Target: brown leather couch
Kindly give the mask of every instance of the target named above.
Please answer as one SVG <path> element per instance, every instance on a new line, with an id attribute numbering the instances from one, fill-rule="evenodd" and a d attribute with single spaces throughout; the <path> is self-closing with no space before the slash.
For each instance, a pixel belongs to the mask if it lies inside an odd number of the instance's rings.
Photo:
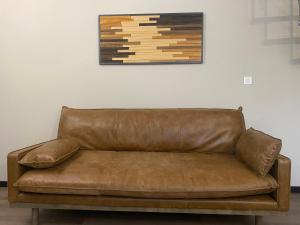
<path id="1" fill-rule="evenodd" d="M 12 207 L 28 207 L 33 209 L 33 224 L 38 224 L 38 208 L 75 209 L 129 211 L 190 213 L 227 214 L 252 215 L 256 216 L 287 211 L 289 207 L 290 191 L 290 159 L 279 154 L 269 173 L 263 177 L 257 174 L 235 155 L 236 146 L 239 139 L 246 130 L 244 119 L 241 108 L 236 110 L 230 109 L 98 109 L 91 110 L 83 109 L 74 109 L 63 107 L 58 130 L 58 139 L 74 139 L 80 144 L 80 151 L 64 161 L 50 168 L 30 168 L 18 163 L 25 155 L 44 144 L 39 144 L 9 153 L 8 158 L 8 198 Z"/>

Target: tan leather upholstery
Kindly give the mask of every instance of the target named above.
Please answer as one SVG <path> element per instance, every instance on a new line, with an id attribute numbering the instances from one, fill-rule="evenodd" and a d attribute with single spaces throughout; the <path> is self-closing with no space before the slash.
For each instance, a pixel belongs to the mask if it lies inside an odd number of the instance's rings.
<path id="1" fill-rule="evenodd" d="M 84 149 L 128 150 L 137 151 L 166 151 L 189 152 L 193 151 L 210 152 L 223 152 L 232 153 L 239 137 L 245 130 L 244 118 L 241 110 L 207 109 L 176 109 L 112 110 L 107 109 L 99 110 L 81 110 L 64 107 L 62 111 L 58 134 L 58 138 L 67 138 L 72 137 L 76 138 Z"/>
<path id="2" fill-rule="evenodd" d="M 43 142 L 45 143 L 42 143 L 31 146 L 18 150 L 9 153 L 7 157 L 7 163 L 8 183 L 8 201 L 13 202 L 17 201 L 17 195 L 19 194 L 19 190 L 13 186 L 16 181 L 23 175 L 28 168 L 24 167 L 17 162 L 25 155 L 32 150 L 37 148 L 46 143 L 48 142 Z"/>
<path id="3" fill-rule="evenodd" d="M 32 150 L 25 155 L 19 162 L 21 164 L 28 167 L 37 168 L 47 168 L 52 167 L 62 162 L 73 155 L 78 151 L 80 147 L 78 143 L 74 140 L 70 139 L 61 139 L 59 140 L 55 140 L 44 144 L 37 148 Z"/>
<path id="4" fill-rule="evenodd" d="M 46 204 L 58 204 L 62 205 L 66 204 L 77 205 L 119 207 L 144 207 L 163 208 L 204 209 L 216 209 L 220 210 L 224 209 L 239 210 L 265 210 L 278 211 L 287 210 L 281 208 L 277 199 L 282 199 L 283 202 L 287 202 L 290 200 L 283 200 L 288 197 L 283 191 L 275 191 L 277 198 L 272 198 L 268 195 L 260 195 L 235 198 L 209 199 L 162 199 L 129 198 L 106 196 L 65 195 L 45 194 L 40 194 L 20 192 L 15 191 L 19 189 L 13 187 L 12 183 L 16 177 L 24 172 L 19 166 L 14 168 L 13 173 L 9 173 L 8 183 L 10 184 L 8 190 L 10 203 L 23 203 Z M 282 170 L 280 173 L 285 174 L 289 172 L 286 167 L 279 166 L 282 162 L 282 160 L 287 161 L 283 164 L 289 164 L 289 159 L 280 155 L 280 159 L 276 162 L 272 171 Z M 13 157 L 19 157 L 23 154 L 23 150 L 19 150 L 9 154 L 9 159 L 10 168 L 13 168 L 13 165 L 19 165 L 17 161 L 13 161 Z M 284 186 L 290 186 L 286 179 L 277 180 L 277 182 Z M 286 192 L 287 188 L 283 188 Z M 283 177 L 289 177 L 287 175 Z"/>
<path id="5" fill-rule="evenodd" d="M 243 197 L 231 198 L 209 199 L 158 199 L 136 198 L 117 197 L 109 196 L 94 196 L 72 195 L 65 195 L 43 194 L 29 193 L 21 192 L 18 196 L 18 202 L 23 203 L 49 204 L 60 205 L 70 204 L 71 205 L 101 206 L 114 207 L 133 207 L 156 208 L 165 208 L 188 209 L 204 209 L 227 210 L 268 210 L 275 211 L 279 209 L 276 201 L 268 195 L 260 195 Z"/>
<path id="6" fill-rule="evenodd" d="M 277 181 L 279 185 L 278 189 L 273 193 L 273 195 L 274 199 L 278 202 L 279 210 L 284 211 L 288 211 L 288 210 L 290 206 L 290 196 L 291 188 L 290 184 L 291 172 L 291 162 L 289 158 L 284 156 L 280 155 L 276 161 L 270 173 Z"/>
<path id="7" fill-rule="evenodd" d="M 45 170 L 32 170 L 28 171 L 17 181 L 16 185 L 22 192 L 29 192 L 55 194 L 101 195 L 152 198 L 217 198 L 241 196 L 270 193 L 277 188 L 277 182 L 269 175 L 263 178 L 256 175 L 233 155 L 224 153 L 213 153 L 209 154 L 201 153 L 168 153 L 162 152 L 88 151 L 82 150 L 71 159 L 53 168 Z"/>
<path id="8" fill-rule="evenodd" d="M 242 162 L 234 158 L 233 152 L 240 135 L 246 130 L 241 110 L 225 110 L 193 109 L 170 110 L 166 109 L 158 110 L 73 110 L 65 107 L 62 112 L 58 138 L 73 137 L 79 141 L 82 147 L 90 150 L 81 150 L 75 155 L 61 164 L 49 169 L 30 169 L 17 163 L 23 156 L 41 144 L 13 152 L 8 155 L 8 197 L 10 204 L 29 203 L 22 206 L 39 207 L 39 204 L 61 205 L 86 206 L 113 207 L 129 207 L 152 208 L 181 209 L 186 210 L 200 209 L 225 210 L 240 210 L 251 213 L 256 210 L 263 211 L 286 211 L 289 207 L 290 183 L 290 160 L 284 156 L 279 156 L 270 172 L 266 177 L 257 176 Z M 28 186 L 37 189 L 38 185 L 48 187 L 47 192 L 52 191 L 59 186 L 60 194 L 24 192 Z M 79 191 L 98 191 L 93 193 L 79 193 L 78 190 L 86 185 L 90 187 Z M 235 197 L 228 196 L 245 195 L 249 196 Z M 67 188 L 68 192 L 64 192 L 63 186 Z M 120 196 L 109 196 L 104 194 L 111 194 Z M 205 192 L 206 198 L 194 198 L 204 196 Z"/>
<path id="9" fill-rule="evenodd" d="M 251 128 L 244 132 L 241 136 L 237 144 L 236 149 L 236 153 L 237 157 L 247 164 L 251 169 L 261 176 L 265 176 L 269 172 L 278 156 L 281 149 L 282 144 L 281 140 Z"/>

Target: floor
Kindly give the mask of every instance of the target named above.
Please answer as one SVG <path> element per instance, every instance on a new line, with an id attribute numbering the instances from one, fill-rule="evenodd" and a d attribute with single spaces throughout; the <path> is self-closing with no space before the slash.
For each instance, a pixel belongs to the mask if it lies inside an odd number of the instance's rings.
<path id="1" fill-rule="evenodd" d="M 40 215 L 40 225 L 128 225 L 190 225 L 254 225 L 254 218 L 250 216 L 228 216 L 206 215 L 195 215 L 173 214 L 136 213 L 103 212 L 86 211 L 52 210 L 41 210 Z M 31 225 L 31 210 L 29 209 L 9 208 L 9 205 L 7 201 L 7 188 L 0 188 L 0 225 Z M 292 194 L 291 210 L 286 215 L 270 216 L 266 216 L 262 218 L 261 225 L 300 225 L 300 194 Z"/>

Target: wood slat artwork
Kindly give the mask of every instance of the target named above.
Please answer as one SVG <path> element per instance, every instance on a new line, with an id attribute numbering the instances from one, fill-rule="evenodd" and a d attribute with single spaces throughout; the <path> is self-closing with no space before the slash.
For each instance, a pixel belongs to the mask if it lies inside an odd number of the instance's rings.
<path id="1" fill-rule="evenodd" d="M 202 63 L 203 59 L 203 13 L 168 13 L 164 14 L 142 14 L 120 15 L 99 15 L 100 64 L 159 64 L 182 63 Z"/>

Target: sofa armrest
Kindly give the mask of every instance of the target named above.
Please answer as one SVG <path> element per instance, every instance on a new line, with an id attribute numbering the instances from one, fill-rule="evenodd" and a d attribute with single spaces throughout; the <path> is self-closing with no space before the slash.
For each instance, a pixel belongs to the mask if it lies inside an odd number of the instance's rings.
<path id="1" fill-rule="evenodd" d="M 14 202 L 17 200 L 17 196 L 19 192 L 18 189 L 13 186 L 16 181 L 29 169 L 19 164 L 18 161 L 25 155 L 30 151 L 48 142 L 44 142 L 39 144 L 34 145 L 18 150 L 9 153 L 7 157 L 7 165 L 8 193 L 8 198 L 9 202 Z"/>
<path id="2" fill-rule="evenodd" d="M 276 191 L 272 193 L 273 198 L 277 201 L 279 210 L 282 211 L 287 211 L 289 210 L 290 202 L 290 197 L 291 187 L 290 183 L 291 171 L 291 161 L 289 158 L 282 155 L 279 155 L 279 156 L 270 172 L 270 173 L 276 180 L 279 186 L 277 190 Z"/>

